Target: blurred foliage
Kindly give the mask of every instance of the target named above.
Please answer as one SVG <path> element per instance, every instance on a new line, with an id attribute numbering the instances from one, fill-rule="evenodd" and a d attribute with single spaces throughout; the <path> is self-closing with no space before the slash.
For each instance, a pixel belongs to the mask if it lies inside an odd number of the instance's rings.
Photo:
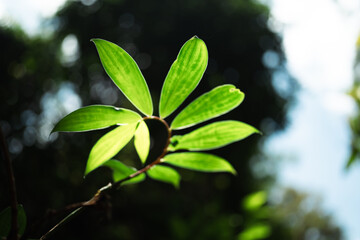
<path id="1" fill-rule="evenodd" d="M 269 222 L 270 215 L 270 211 L 269 207 L 265 205 L 267 202 L 267 193 L 264 191 L 260 191 L 253 193 L 246 196 L 243 201 L 243 208 L 245 211 L 245 220 L 244 224 L 245 228 L 238 236 L 238 240 L 251 240 L 264 239 L 268 239 L 271 234 L 271 226 Z"/>
<path id="2" fill-rule="evenodd" d="M 11 212 L 11 207 L 6 208 L 0 212 L 0 239 L 5 239 L 8 235 L 10 231 L 11 227 L 11 221 L 12 217 Z M 18 235 L 21 236 L 24 232 L 26 228 L 27 221 L 26 216 L 26 214 L 22 205 L 18 204 L 17 208 L 18 212 L 17 214 L 18 228 Z"/>
<path id="3" fill-rule="evenodd" d="M 181 170 L 182 180 L 180 189 L 150 180 L 135 185 L 125 186 L 95 209 L 89 209 L 55 234 L 53 239 L 166 239 L 232 239 L 246 229 L 245 223 L 250 219 L 243 207 L 242 200 L 247 194 L 258 190 L 271 182 L 273 175 L 257 179 L 250 169 L 251 158 L 260 155 L 262 144 L 270 135 L 286 126 L 286 112 L 296 87 L 295 81 L 285 71 L 285 59 L 281 44 L 281 38 L 272 31 L 268 7 L 254 1 L 215 0 L 155 1 L 106 0 L 102 1 L 85 0 L 81 1 L 70 1 L 48 22 L 53 28 L 53 32 L 42 37 L 29 38 L 19 29 L 0 28 L 1 57 L 0 99 L 1 103 L 0 124 L 6 136 L 13 161 L 19 198 L 28 216 L 28 228 L 24 235 L 31 237 L 39 237 L 64 216 L 65 212 L 48 211 L 46 221 L 40 221 L 48 209 L 58 209 L 75 202 L 87 200 L 98 188 L 111 181 L 111 172 L 104 167 L 82 179 L 89 149 L 106 130 L 79 134 L 49 135 L 54 124 L 67 113 L 79 107 L 97 103 L 108 104 L 134 109 L 131 105 L 112 83 L 102 69 L 94 46 L 89 40 L 95 37 L 104 38 L 124 47 L 138 63 L 148 83 L 154 102 L 158 102 L 163 80 L 180 47 L 187 39 L 196 34 L 206 42 L 210 55 L 208 67 L 201 83 L 185 103 L 189 103 L 197 96 L 221 84 L 232 83 L 246 93 L 246 98 L 240 107 L 224 117 L 253 124 L 265 134 L 261 137 L 253 136 L 247 140 L 211 152 L 229 160 L 238 172 L 236 177 L 225 174 L 204 174 Z M 158 156 L 166 138 L 166 132 L 159 123 L 149 121 L 150 132 L 153 137 L 149 158 L 149 162 Z M 290 239 L 291 233 L 285 223 L 269 219 L 272 239 Z M 0 210 L 8 206 L 8 189 L 4 169 L 1 164 L 0 171 Z M 116 157 L 125 163 L 138 167 L 134 147 L 128 147 Z"/>
<path id="4" fill-rule="evenodd" d="M 310 240 L 315 239 L 337 240 L 344 239 L 344 237 L 340 228 L 333 219 L 331 215 L 326 213 L 321 207 L 321 199 L 295 190 L 287 187 L 276 194 L 276 203 L 272 203 L 271 209 L 273 225 L 275 231 L 278 227 L 287 229 L 283 232 L 287 235 L 280 236 L 274 239 Z"/>
<path id="5" fill-rule="evenodd" d="M 347 165 L 348 169 L 355 161 L 360 159 L 360 35 L 356 43 L 357 48 L 357 52 L 355 61 L 354 66 L 354 81 L 351 91 L 350 89 L 350 94 L 353 98 L 356 104 L 358 110 L 356 114 L 350 120 L 350 126 L 352 130 L 353 135 L 352 140 L 352 148 L 351 155 L 348 160 Z"/>

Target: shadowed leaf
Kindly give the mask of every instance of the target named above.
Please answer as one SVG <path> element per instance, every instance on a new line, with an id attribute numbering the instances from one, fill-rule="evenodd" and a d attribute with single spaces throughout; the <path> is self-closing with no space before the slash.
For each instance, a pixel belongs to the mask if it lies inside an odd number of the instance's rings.
<path id="1" fill-rule="evenodd" d="M 11 227 L 11 218 L 12 220 L 11 212 L 11 207 L 7 207 L 2 211 L 0 213 L 0 237 L 6 237 L 9 235 Z M 18 203 L 17 209 L 18 213 L 17 217 L 18 227 L 18 233 L 20 236 L 24 233 L 27 223 L 27 219 L 25 211 L 22 205 Z"/>
<path id="2" fill-rule="evenodd" d="M 153 179 L 174 185 L 175 189 L 179 187 L 180 180 L 181 178 L 178 172 L 175 170 L 169 167 L 160 165 L 156 165 L 147 171 L 148 176 Z"/>
<path id="3" fill-rule="evenodd" d="M 113 170 L 113 178 L 114 182 L 117 182 L 126 178 L 137 171 L 135 168 L 129 167 L 117 160 L 111 159 L 103 164 L 103 166 L 106 166 Z M 145 174 L 143 173 L 122 183 L 123 185 L 133 183 L 137 183 L 143 181 L 145 178 Z"/>

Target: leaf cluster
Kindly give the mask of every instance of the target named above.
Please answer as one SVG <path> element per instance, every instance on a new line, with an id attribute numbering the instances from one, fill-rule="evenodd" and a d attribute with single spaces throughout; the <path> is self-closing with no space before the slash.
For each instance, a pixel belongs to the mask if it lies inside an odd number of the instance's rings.
<path id="1" fill-rule="evenodd" d="M 196 129 L 184 135 L 173 135 L 173 131 L 179 130 L 191 127 L 222 115 L 239 106 L 244 99 L 244 93 L 231 84 L 221 85 L 202 95 L 188 105 L 174 117 L 173 121 L 169 125 L 165 119 L 177 110 L 199 83 L 206 69 L 208 62 L 208 52 L 205 43 L 195 35 L 183 45 L 176 59 L 172 65 L 166 77 L 162 88 L 159 105 L 159 116 L 153 115 L 153 103 L 148 86 L 138 66 L 131 56 L 123 49 L 115 44 L 101 39 L 93 39 L 103 66 L 108 75 L 119 89 L 138 110 L 140 114 L 130 110 L 111 106 L 94 105 L 81 108 L 71 113 L 58 122 L 52 132 L 82 132 L 117 126 L 97 141 L 90 152 L 85 171 L 85 176 L 102 165 L 113 169 L 113 178 L 115 182 L 130 183 L 138 182 L 145 179 L 145 171 L 150 178 L 179 186 L 180 174 L 172 167 L 176 167 L 205 172 L 224 172 L 237 173 L 231 164 L 221 157 L 206 153 L 193 151 L 203 151 L 219 148 L 245 138 L 254 133 L 259 133 L 257 129 L 243 122 L 231 120 L 211 123 Z M 145 121 L 149 120 L 157 120 L 164 124 L 168 133 L 168 140 L 162 154 L 153 162 L 138 170 L 112 158 L 134 138 L 134 144 L 141 163 L 145 165 L 150 149 L 150 136 L 148 127 Z"/>

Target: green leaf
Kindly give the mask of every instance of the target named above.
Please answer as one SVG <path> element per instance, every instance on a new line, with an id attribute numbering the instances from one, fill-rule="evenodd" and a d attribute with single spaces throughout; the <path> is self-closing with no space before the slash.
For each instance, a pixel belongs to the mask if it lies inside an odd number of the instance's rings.
<path id="1" fill-rule="evenodd" d="M 100 105 L 93 105 L 91 106 L 83 107 L 69 114 L 57 123 L 52 132 L 72 132 L 87 131 L 105 128 L 111 126 L 118 124 L 119 125 L 127 124 L 136 122 L 141 120 L 141 116 L 135 112 L 127 109 L 120 108 L 116 108 L 112 106 Z"/>
<path id="2" fill-rule="evenodd" d="M 245 230 L 238 235 L 238 240 L 254 240 L 267 239 L 271 234 L 271 227 L 269 224 L 263 223 L 256 223 L 252 225 L 245 228 Z"/>
<path id="3" fill-rule="evenodd" d="M 108 75 L 133 105 L 146 115 L 151 116 L 153 112 L 153 107 L 150 93 L 146 82 L 138 66 L 131 56 L 124 50 L 115 44 L 105 40 L 99 39 L 92 39 L 96 47 L 103 66 L 105 70 Z"/>
<path id="4" fill-rule="evenodd" d="M 355 161 L 356 159 L 357 161 L 357 151 L 353 146 L 351 153 L 351 154 L 347 162 L 346 167 L 347 170 L 350 169 L 350 168 Z"/>
<path id="5" fill-rule="evenodd" d="M 130 141 L 134 134 L 137 124 L 137 123 L 133 124 L 123 125 L 116 128 L 109 132 L 99 139 L 92 149 L 89 156 L 86 168 L 85 175 L 92 171 L 114 156 Z"/>
<path id="6" fill-rule="evenodd" d="M 127 166 L 124 164 L 117 160 L 111 159 L 103 164 L 103 166 L 106 166 L 113 170 L 113 178 L 114 182 L 117 182 L 126 178 L 137 171 L 137 169 Z M 139 175 L 124 182 L 123 184 L 137 183 L 143 181 L 145 178 L 145 174 L 143 173 Z"/>
<path id="7" fill-rule="evenodd" d="M 207 172 L 228 172 L 236 174 L 236 170 L 231 166 L 231 164 L 224 159 L 217 156 L 211 154 L 201 153 L 184 152 L 182 153 L 175 153 L 167 155 L 161 161 L 175 166 L 192 170 Z"/>
<path id="8" fill-rule="evenodd" d="M 9 206 L 2 211 L 0 213 L 0 237 L 7 237 L 10 231 L 11 227 L 11 209 Z"/>
<path id="9" fill-rule="evenodd" d="M 192 102 L 183 110 L 178 114 L 171 124 L 171 128 L 176 129 L 181 129 L 186 128 L 205 121 L 216 117 L 226 113 L 230 111 L 239 105 L 243 101 L 244 97 L 244 93 L 232 85 L 223 85 L 213 89 L 209 92 L 204 94 L 196 99 Z"/>
<path id="10" fill-rule="evenodd" d="M 228 121 L 221 121 L 209 124 L 205 126 L 195 130 L 185 135 L 181 136 L 177 135 L 171 138 L 171 143 L 168 149 L 170 151 L 174 151 L 182 149 L 193 150 L 206 150 L 218 148 L 243 139 L 250 135 L 254 133 L 259 133 L 259 131 L 253 127 L 249 125 L 242 122 L 230 120 Z"/>
<path id="11" fill-rule="evenodd" d="M 150 136 L 148 128 L 145 122 L 146 121 L 141 121 L 138 126 L 135 132 L 134 142 L 135 148 L 140 158 L 142 163 L 144 164 L 148 156 L 150 147 Z"/>
<path id="12" fill-rule="evenodd" d="M 267 195 L 265 191 L 260 191 L 247 195 L 243 201 L 243 205 L 245 210 L 250 211 L 254 211 L 259 209 L 266 203 L 267 199 Z"/>
<path id="13" fill-rule="evenodd" d="M 23 235 L 24 232 L 26 228 L 27 223 L 27 219 L 25 211 L 22 205 L 20 203 L 18 206 L 18 217 L 17 215 L 18 219 L 18 233 L 19 235 Z"/>
<path id="14" fill-rule="evenodd" d="M 7 207 L 2 211 L 0 213 L 0 237 L 6 237 L 9 235 L 11 227 L 11 220 L 12 216 L 11 215 L 11 207 Z M 17 208 L 18 214 L 17 213 L 18 230 L 18 234 L 21 236 L 24 232 L 27 224 L 27 220 L 25 211 L 22 205 L 18 204 Z"/>
<path id="15" fill-rule="evenodd" d="M 174 185 L 175 189 L 179 187 L 179 183 L 181 178 L 178 172 L 175 170 L 169 167 L 159 165 L 155 165 L 147 171 L 148 176 L 153 179 Z"/>
<path id="16" fill-rule="evenodd" d="M 179 106 L 197 86 L 203 75 L 207 66 L 208 60 L 208 54 L 206 46 L 204 42 L 196 36 L 194 36 L 183 45 L 176 59 L 172 65 L 168 73 L 163 86 L 161 94 L 159 110 L 161 118 L 165 118 L 178 108 Z"/>

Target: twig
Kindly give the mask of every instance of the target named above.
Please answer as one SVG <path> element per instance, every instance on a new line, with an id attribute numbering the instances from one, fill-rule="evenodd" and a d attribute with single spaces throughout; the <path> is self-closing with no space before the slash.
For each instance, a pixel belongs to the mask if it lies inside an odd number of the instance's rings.
<path id="1" fill-rule="evenodd" d="M 3 135 L 1 127 L 0 128 L 1 147 L 3 153 L 3 157 L 6 163 L 6 168 L 8 173 L 9 185 L 10 189 L 11 207 L 11 227 L 9 237 L 8 235 L 8 240 L 17 240 L 18 238 L 18 222 L 17 217 L 18 213 L 17 204 L 18 206 L 17 200 L 16 187 L 15 183 L 15 179 L 12 167 L 11 161 L 6 142 L 4 135 Z"/>
<path id="2" fill-rule="evenodd" d="M 77 208 L 64 218 L 45 234 L 39 239 L 42 240 L 48 239 L 49 236 L 55 232 L 58 228 L 62 226 L 74 217 L 84 210 L 84 207 L 96 205 L 105 193 L 108 191 L 117 189 L 122 183 L 143 173 L 147 171 L 152 167 L 162 162 L 160 161 L 166 154 L 168 152 L 167 149 L 170 143 L 171 134 L 171 129 L 167 123 L 167 122 L 160 118 L 155 116 L 145 117 L 142 120 L 151 119 L 157 120 L 163 123 L 167 130 L 168 135 L 166 144 L 165 145 L 162 154 L 154 161 L 143 168 L 139 170 L 127 177 L 123 179 L 112 184 L 111 183 L 99 189 L 95 195 L 89 200 L 85 202 L 81 202 L 76 204 L 69 205 L 73 207 L 76 206 L 80 206 Z"/>
<path id="3" fill-rule="evenodd" d="M 110 182 L 109 184 L 105 186 L 98 190 L 96 194 L 89 200 L 85 202 L 79 203 L 81 206 L 77 208 L 69 214 L 58 223 L 45 234 L 39 239 L 42 240 L 48 239 L 48 237 L 54 233 L 59 227 L 64 225 L 66 223 L 85 209 L 85 207 L 87 207 L 92 206 L 97 204 L 103 195 L 105 191 L 106 191 L 112 188 L 112 184 Z"/>
<path id="4" fill-rule="evenodd" d="M 73 211 L 58 223 L 51 229 L 39 239 L 42 240 L 43 240 L 48 238 L 59 226 L 64 224 L 70 220 L 72 218 L 81 212 L 84 208 L 85 207 L 79 207 Z"/>
<path id="5" fill-rule="evenodd" d="M 154 161 L 143 168 L 132 174 L 126 178 L 123 179 L 113 184 L 113 185 L 115 189 L 119 187 L 121 184 L 122 183 L 143 173 L 147 171 L 152 167 L 160 163 L 162 158 L 165 156 L 168 151 L 167 149 L 170 144 L 171 135 L 172 133 L 171 129 L 167 123 L 166 121 L 161 118 L 154 116 L 150 116 L 152 117 L 145 117 L 143 118 L 144 120 L 149 119 L 154 119 L 159 121 L 163 123 L 167 130 L 168 135 L 166 144 L 165 145 L 162 154 Z"/>

